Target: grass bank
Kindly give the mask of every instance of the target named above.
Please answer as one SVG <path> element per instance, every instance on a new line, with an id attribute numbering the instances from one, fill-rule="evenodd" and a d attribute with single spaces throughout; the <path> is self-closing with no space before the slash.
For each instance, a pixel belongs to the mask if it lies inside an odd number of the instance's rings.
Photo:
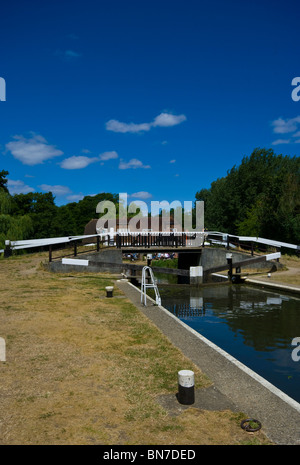
<path id="1" fill-rule="evenodd" d="M 0 402 L 0 445 L 49 445 L 91 444 L 118 445 L 243 444 L 268 444 L 262 430 L 256 433 L 248 433 L 241 429 L 240 423 L 245 414 L 228 411 L 204 411 L 192 407 L 172 416 L 159 404 L 158 397 L 177 392 L 177 372 L 183 367 L 192 369 L 195 373 L 195 383 L 198 388 L 210 386 L 210 380 L 202 373 L 115 287 L 114 298 L 106 299 L 105 285 L 113 285 L 117 277 L 109 274 L 55 274 L 45 271 L 40 263 L 48 258 L 46 253 L 13 257 L 0 261 L 0 277 L 2 286 L 0 314 L 0 336 L 6 340 L 6 362 L 0 362 L 1 389 Z"/>

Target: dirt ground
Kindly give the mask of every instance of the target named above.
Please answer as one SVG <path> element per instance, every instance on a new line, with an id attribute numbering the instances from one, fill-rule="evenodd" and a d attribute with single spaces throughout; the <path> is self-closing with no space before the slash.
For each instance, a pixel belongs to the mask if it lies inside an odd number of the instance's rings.
<path id="1" fill-rule="evenodd" d="M 287 284 L 300 285 L 300 257 L 290 256 L 284 255 L 280 258 L 280 262 L 286 267 L 282 271 L 278 271 L 272 274 L 270 279 L 277 282 L 281 282 Z"/>
<path id="2" fill-rule="evenodd" d="M 288 255 L 281 255 L 280 262 L 283 266 L 276 271 L 270 273 L 265 271 L 247 269 L 249 270 L 243 270 L 246 277 L 258 279 L 259 281 L 264 280 L 268 281 L 271 285 L 272 282 L 277 283 L 294 286 L 296 287 L 300 286 L 300 258 L 295 255 L 290 256 Z"/>
<path id="3" fill-rule="evenodd" d="M 113 284 L 118 277 L 107 274 L 56 274 L 45 271 L 41 265 L 47 258 L 46 253 L 14 257 L 0 261 L 1 298 L 0 315 L 0 335 L 6 342 L 6 361 L 0 361 L 1 386 L 0 391 L 0 445 L 175 445 L 270 444 L 263 431 L 248 433 L 240 427 L 241 420 L 247 417 L 247 412 L 235 412 L 227 408 L 214 411 L 190 407 L 173 414 L 159 400 L 165 396 L 177 395 L 177 373 L 182 367 L 195 371 L 195 385 L 204 390 L 213 383 L 176 349 L 168 340 L 115 286 L 113 298 L 106 298 L 105 286 Z"/>

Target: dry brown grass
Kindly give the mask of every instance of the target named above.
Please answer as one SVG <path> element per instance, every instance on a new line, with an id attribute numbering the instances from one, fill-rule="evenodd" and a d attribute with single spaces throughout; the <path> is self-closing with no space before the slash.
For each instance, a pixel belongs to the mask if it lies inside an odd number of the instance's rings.
<path id="1" fill-rule="evenodd" d="M 285 269 L 272 274 L 272 280 L 279 282 L 292 285 L 300 285 L 300 257 L 284 255 L 280 258 L 280 262 L 285 266 Z"/>
<path id="2" fill-rule="evenodd" d="M 42 445 L 99 444 L 109 445 L 238 444 L 253 442 L 259 444 L 268 443 L 262 431 L 251 435 L 240 428 L 241 415 L 227 410 L 211 412 L 190 408 L 175 416 L 170 415 L 158 402 L 158 396 L 177 391 L 177 371 L 183 367 L 194 369 L 197 388 L 209 385 L 210 381 L 140 312 L 116 288 L 112 299 L 105 298 L 105 286 L 114 282 L 117 277 L 106 274 L 77 274 L 69 275 L 55 274 L 42 270 L 41 261 L 47 258 L 46 254 L 27 255 L 0 261 L 1 297 L 0 320 L 0 336 L 6 340 L 6 362 L 0 362 L 1 385 L 0 396 L 0 443 L 5 445 L 30 444 Z"/>
<path id="3" fill-rule="evenodd" d="M 280 263 L 284 266 L 276 271 L 271 273 L 271 279 L 266 271 L 262 272 L 261 270 L 249 269 L 243 269 L 243 274 L 246 276 L 252 277 L 256 279 L 263 280 L 267 279 L 268 283 L 273 281 L 277 283 L 287 284 L 293 286 L 300 286 L 300 258 L 295 255 L 282 255 L 280 259 Z"/>

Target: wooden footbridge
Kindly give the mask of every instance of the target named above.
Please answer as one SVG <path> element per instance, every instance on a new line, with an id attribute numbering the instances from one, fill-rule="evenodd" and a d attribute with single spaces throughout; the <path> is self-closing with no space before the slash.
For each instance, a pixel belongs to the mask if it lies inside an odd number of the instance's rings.
<path id="1" fill-rule="evenodd" d="M 171 250 L 181 248 L 200 248 L 204 246 L 206 235 L 202 232 L 189 233 L 185 232 L 181 233 L 159 233 L 148 232 L 146 233 L 127 233 L 125 234 L 117 233 L 115 237 L 115 244 L 117 248 L 127 250 L 135 250 L 139 251 L 142 249 L 162 250 L 160 249 Z"/>
<path id="2" fill-rule="evenodd" d="M 227 270 L 230 279 L 234 273 L 238 274 L 242 268 L 247 267 L 260 262 L 272 260 L 279 260 L 281 248 L 288 249 L 300 254 L 300 246 L 262 238 L 239 236 L 234 236 L 219 232 L 165 233 L 148 231 L 140 233 L 128 233 L 99 234 L 28 240 L 20 241 L 6 241 L 5 248 L 1 251 L 7 259 L 15 250 L 26 249 L 30 251 L 39 250 L 49 250 L 49 264 L 54 260 L 62 259 L 62 263 L 67 254 L 75 259 L 77 265 L 88 266 L 100 262 L 91 257 L 87 260 L 77 258 L 81 255 L 86 256 L 92 252 L 91 247 L 82 247 L 79 253 L 78 245 L 94 245 L 94 254 L 100 253 L 104 250 L 113 249 L 123 254 L 130 253 L 152 254 L 158 252 L 175 252 L 181 257 L 179 269 L 162 268 L 152 269 L 156 272 L 174 274 L 181 276 L 190 276 L 191 267 L 199 268 L 203 265 L 203 276 Z M 234 259 L 226 255 L 226 261 L 223 253 L 223 263 L 218 263 L 212 259 L 211 263 L 201 264 L 201 254 L 208 249 L 217 250 L 224 249 L 234 253 Z M 111 268 L 115 270 L 126 267 L 134 272 L 140 271 L 141 265 L 135 264 L 117 263 L 111 263 Z M 277 252 L 272 254 L 254 256 L 254 248 L 259 245 L 268 248 L 272 247 Z M 241 260 L 234 250 L 248 247 L 248 255 Z M 64 255 L 53 258 L 52 252 L 59 249 Z M 63 248 L 67 245 L 73 247 L 73 252 L 69 253 Z"/>
<path id="3" fill-rule="evenodd" d="M 240 246 L 245 249 L 247 246 L 253 256 L 254 246 L 272 247 L 278 249 L 286 248 L 300 254 L 300 245 L 292 244 L 258 237 L 244 236 L 236 236 L 220 232 L 184 232 L 164 233 L 151 231 L 144 233 L 125 233 L 115 232 L 111 234 L 107 233 L 87 235 L 59 237 L 51 238 L 12 241 L 8 240 L 5 241 L 5 249 L 0 250 L 0 253 L 4 253 L 5 257 L 10 256 L 12 251 L 24 249 L 44 249 L 47 247 L 51 249 L 52 246 L 63 246 L 67 244 L 73 244 L 75 249 L 78 244 L 85 242 L 85 244 L 95 243 L 100 251 L 100 246 L 113 247 L 126 250 L 133 249 L 161 249 L 163 248 L 173 250 L 177 248 L 197 248 L 212 245 L 223 246 L 228 249 L 233 249 Z"/>

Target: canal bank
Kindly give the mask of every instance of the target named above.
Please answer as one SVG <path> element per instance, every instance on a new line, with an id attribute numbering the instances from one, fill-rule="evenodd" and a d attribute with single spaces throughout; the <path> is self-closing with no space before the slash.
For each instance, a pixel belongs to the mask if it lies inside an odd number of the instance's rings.
<path id="1" fill-rule="evenodd" d="M 271 277 L 264 276 L 260 276 L 255 278 L 251 277 L 249 278 L 245 278 L 246 283 L 264 288 L 281 291 L 290 294 L 299 295 L 300 297 L 300 285 L 281 283 L 283 282 L 272 281 Z"/>
<path id="2" fill-rule="evenodd" d="M 176 346 L 204 372 L 212 380 L 214 388 L 237 409 L 258 420 L 262 423 L 265 434 L 276 444 L 293 445 L 300 444 L 300 405 L 289 397 L 205 338 L 182 322 L 163 307 L 154 305 L 152 299 L 148 298 L 147 306 L 141 305 L 140 291 L 126 280 L 119 280 L 116 284 L 125 294 L 170 340 Z M 175 396 L 173 401 L 174 407 L 177 401 Z M 201 391 L 196 394 L 201 396 Z M 205 393 L 203 390 L 203 398 Z"/>

